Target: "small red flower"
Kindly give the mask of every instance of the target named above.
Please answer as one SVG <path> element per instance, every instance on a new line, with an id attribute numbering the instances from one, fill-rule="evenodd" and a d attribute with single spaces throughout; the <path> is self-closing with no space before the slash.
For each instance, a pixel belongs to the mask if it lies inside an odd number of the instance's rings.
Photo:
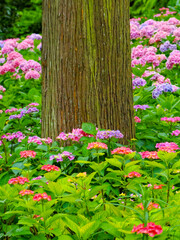
<path id="1" fill-rule="evenodd" d="M 23 196 L 25 195 L 29 195 L 34 194 L 34 191 L 23 189 L 25 190 L 20 191 L 19 194 Z"/>
<path id="2" fill-rule="evenodd" d="M 163 189 L 161 188 L 165 185 L 162 184 L 158 185 L 155 184 L 153 188 L 156 189 Z"/>
<path id="3" fill-rule="evenodd" d="M 91 142 L 93 143 L 88 143 L 88 145 L 87 149 L 108 149 L 107 145 L 105 143 L 97 142 Z"/>
<path id="4" fill-rule="evenodd" d="M 34 201 L 39 201 L 44 199 L 45 200 L 51 201 L 52 200 L 50 195 L 49 197 L 47 194 L 48 193 L 43 193 L 41 194 L 40 192 L 39 194 L 35 194 L 33 198 Z"/>
<path id="5" fill-rule="evenodd" d="M 137 172 L 133 171 L 134 172 L 130 172 L 127 176 L 124 177 L 130 178 L 137 177 L 141 177 L 141 174 Z"/>
<path id="6" fill-rule="evenodd" d="M 49 165 L 43 165 L 41 168 L 41 170 L 45 170 L 49 172 L 52 171 L 59 171 L 60 169 L 60 168 L 54 165 L 53 165 L 47 164 Z"/>
<path id="7" fill-rule="evenodd" d="M 21 176 L 14 178 L 13 178 L 8 181 L 9 184 L 19 184 L 23 185 L 25 182 L 29 182 L 29 180 L 27 178 L 23 177 L 19 177 Z"/>
<path id="8" fill-rule="evenodd" d="M 117 148 L 112 151 L 111 150 L 111 154 L 129 154 L 134 152 L 129 148 L 124 147 L 120 147 L 118 148 Z"/>
<path id="9" fill-rule="evenodd" d="M 150 211 L 154 208 L 160 208 L 159 204 L 151 202 L 150 202 L 147 209 Z M 138 206 L 137 204 L 137 207 L 142 209 L 143 211 L 144 209 L 144 207 L 142 203 L 141 202 Z"/>
<path id="10" fill-rule="evenodd" d="M 159 159 L 159 158 L 156 151 L 146 151 L 144 152 L 139 152 L 144 160 L 144 158 L 151 159 Z"/>
<path id="11" fill-rule="evenodd" d="M 136 232 L 137 234 L 142 233 L 147 234 L 151 237 L 155 237 L 153 236 L 158 235 L 162 233 L 163 231 L 162 227 L 160 226 L 162 225 L 155 225 L 155 223 L 151 222 L 150 223 L 149 222 L 145 228 L 144 225 L 145 224 L 140 224 L 137 226 L 134 225 L 134 226 L 131 232 L 133 233 Z"/>
<path id="12" fill-rule="evenodd" d="M 39 215 L 34 215 L 33 217 L 34 219 L 38 218 L 43 221 L 45 219 Z"/>
<path id="13" fill-rule="evenodd" d="M 26 151 L 22 151 L 20 152 L 21 158 L 25 157 L 24 158 L 30 157 L 35 158 L 36 154 L 37 153 L 31 150 L 27 150 Z"/>

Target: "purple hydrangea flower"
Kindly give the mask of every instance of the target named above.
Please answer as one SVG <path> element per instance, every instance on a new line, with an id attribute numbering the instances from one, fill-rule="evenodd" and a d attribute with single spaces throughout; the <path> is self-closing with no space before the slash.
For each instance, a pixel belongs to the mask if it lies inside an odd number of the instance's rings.
<path id="1" fill-rule="evenodd" d="M 133 87 L 137 87 L 144 86 L 146 85 L 146 81 L 142 78 L 136 78 L 132 81 Z"/>
<path id="2" fill-rule="evenodd" d="M 134 110 L 135 108 L 137 112 L 138 109 L 145 110 L 151 106 L 148 105 L 134 105 Z"/>
<path id="3" fill-rule="evenodd" d="M 57 162 L 61 162 L 67 158 L 71 161 L 72 160 L 76 157 L 75 156 L 74 157 L 72 153 L 67 151 L 63 151 L 61 154 L 55 155 L 50 156 L 50 160 L 56 159 Z"/>
<path id="4" fill-rule="evenodd" d="M 155 99 L 164 92 L 173 92 L 173 86 L 171 84 L 167 83 L 162 83 L 164 84 L 159 85 L 154 89 L 152 93 L 152 97 Z"/>
<path id="5" fill-rule="evenodd" d="M 104 131 L 98 131 L 96 137 L 96 139 L 108 139 L 113 137 L 116 138 L 122 138 L 125 136 L 118 130 L 108 130 Z"/>
<path id="6" fill-rule="evenodd" d="M 33 180 L 39 180 L 43 177 L 41 176 L 39 176 L 32 179 Z"/>
<path id="7" fill-rule="evenodd" d="M 33 39 L 41 40 L 42 38 L 42 36 L 38 34 L 34 33 L 30 35 L 29 38 L 30 39 L 35 40 Z"/>

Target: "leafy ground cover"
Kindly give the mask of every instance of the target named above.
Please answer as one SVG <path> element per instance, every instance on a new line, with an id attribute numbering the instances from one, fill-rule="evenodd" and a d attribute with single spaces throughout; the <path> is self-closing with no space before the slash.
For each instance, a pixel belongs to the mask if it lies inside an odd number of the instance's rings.
<path id="1" fill-rule="evenodd" d="M 112 240 L 151 239 L 174 240 L 180 238 L 179 224 L 180 180 L 179 182 L 180 162 L 178 157 L 180 128 L 179 72 L 180 58 L 180 24 L 179 15 L 163 7 L 160 13 L 148 20 L 144 18 L 131 19 L 132 75 L 134 94 L 134 104 L 136 128 L 136 139 L 132 139 L 128 146 L 122 146 L 119 141 L 124 135 L 118 130 L 109 130 L 97 129 L 92 123 L 82 123 L 82 129 L 73 129 L 71 133 L 60 133 L 55 142 L 48 138 L 40 138 L 41 106 L 41 35 L 33 34 L 23 39 L 8 39 L 0 42 L 0 110 L 1 117 L 0 124 L 0 171 L 0 239 L 20 240 L 27 239 L 35 240 L 52 239 L 73 240 L 100 239 Z M 64 145 L 66 141 L 70 143 L 69 147 Z M 136 151 L 133 150 L 136 145 Z"/>

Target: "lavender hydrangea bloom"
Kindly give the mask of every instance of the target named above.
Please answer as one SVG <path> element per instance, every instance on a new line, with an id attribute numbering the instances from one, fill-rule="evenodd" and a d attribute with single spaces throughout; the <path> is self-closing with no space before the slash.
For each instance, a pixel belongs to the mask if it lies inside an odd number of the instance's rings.
<path id="1" fill-rule="evenodd" d="M 138 109 L 145 110 L 151 106 L 148 105 L 134 105 L 134 110 L 135 108 L 137 112 Z"/>
<path id="2" fill-rule="evenodd" d="M 36 107 L 32 107 L 30 108 L 24 113 L 28 114 L 34 112 L 39 112 L 39 111 Z"/>
<path id="3" fill-rule="evenodd" d="M 168 50 L 172 50 L 170 51 L 177 50 L 177 48 L 176 44 L 170 44 L 169 40 L 168 42 L 167 40 L 165 43 L 160 46 L 160 51 L 162 52 L 166 52 Z"/>
<path id="4" fill-rule="evenodd" d="M 50 156 L 50 160 L 56 159 L 57 162 L 61 162 L 65 159 L 68 158 L 70 161 L 74 159 L 75 158 L 72 154 L 71 152 L 65 151 L 60 154 L 56 155 L 54 155 Z"/>
<path id="5" fill-rule="evenodd" d="M 22 111 L 21 112 L 20 114 L 12 115 L 9 117 L 9 120 L 14 119 L 20 119 L 24 116 L 26 115 L 24 113 L 26 112 Z"/>
<path id="6" fill-rule="evenodd" d="M 168 49 L 168 47 L 164 46 L 164 45 L 163 43 L 160 47 L 160 51 L 162 52 L 166 52 Z"/>
<path id="7" fill-rule="evenodd" d="M 104 131 L 98 131 L 96 137 L 96 139 L 108 139 L 113 137 L 116 138 L 122 138 L 125 136 L 118 130 L 108 130 Z"/>
<path id="8" fill-rule="evenodd" d="M 5 58 L 0 58 L 0 62 L 1 64 L 5 62 Z"/>
<path id="9" fill-rule="evenodd" d="M 132 81 L 133 87 L 137 87 L 144 86 L 146 85 L 146 81 L 142 78 L 136 78 Z"/>
<path id="10" fill-rule="evenodd" d="M 152 97 L 155 99 L 164 92 L 173 92 L 173 86 L 171 84 L 167 83 L 162 83 L 164 84 L 159 85 L 154 89 L 152 93 Z"/>
<path id="11" fill-rule="evenodd" d="M 0 48 L 3 48 L 4 44 L 4 42 L 2 41 L 0 41 Z"/>
<path id="12" fill-rule="evenodd" d="M 32 179 L 33 180 L 39 180 L 43 177 L 41 176 L 39 176 Z"/>
<path id="13" fill-rule="evenodd" d="M 30 35 L 29 38 L 30 39 L 34 40 L 35 39 L 39 40 L 42 39 L 42 36 L 38 34 L 34 33 Z"/>
<path id="14" fill-rule="evenodd" d="M 169 50 L 173 50 L 171 51 L 176 50 L 177 50 L 177 45 L 176 44 L 172 44 L 169 46 Z"/>

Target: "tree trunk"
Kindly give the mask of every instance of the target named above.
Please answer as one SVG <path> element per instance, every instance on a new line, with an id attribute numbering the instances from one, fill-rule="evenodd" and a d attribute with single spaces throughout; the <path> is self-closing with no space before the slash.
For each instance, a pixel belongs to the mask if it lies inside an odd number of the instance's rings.
<path id="1" fill-rule="evenodd" d="M 43 21 L 42 64 L 43 68 L 42 101 L 42 136 L 55 138 L 61 131 L 68 132 L 75 128 L 81 127 L 82 122 L 92 122 L 99 128 L 116 130 L 120 130 L 125 136 L 125 141 L 134 137 L 133 99 L 131 73 L 130 42 L 129 15 L 129 0 L 43 0 Z"/>

